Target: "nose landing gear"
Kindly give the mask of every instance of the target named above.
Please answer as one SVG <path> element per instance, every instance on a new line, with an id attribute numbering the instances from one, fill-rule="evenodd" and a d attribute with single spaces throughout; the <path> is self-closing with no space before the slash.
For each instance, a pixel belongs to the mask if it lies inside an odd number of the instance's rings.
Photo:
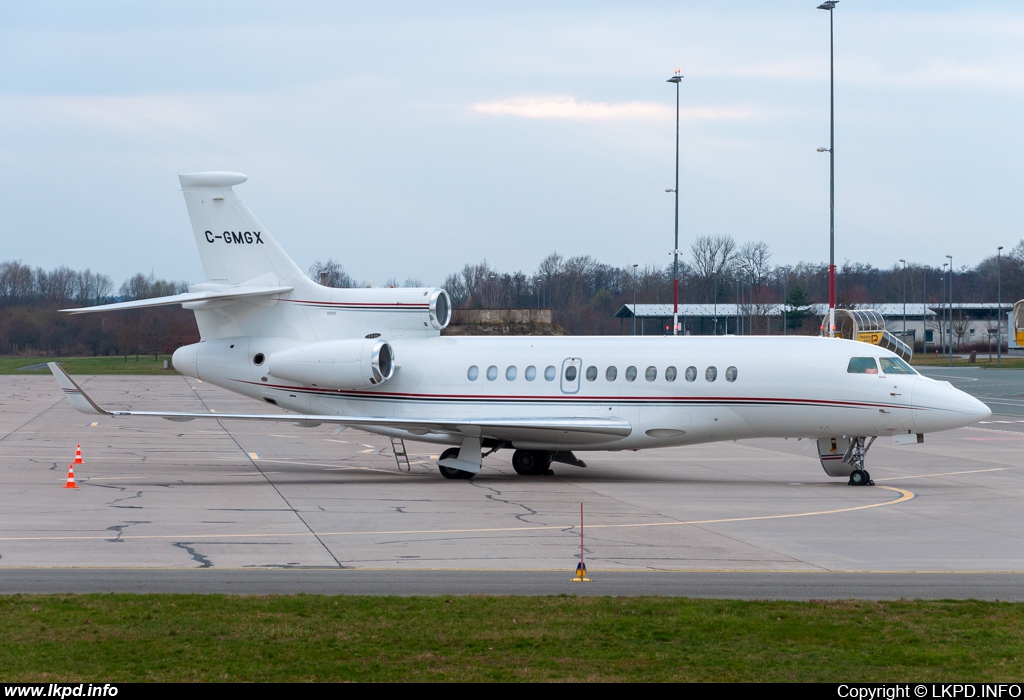
<path id="1" fill-rule="evenodd" d="M 871 479 L 868 471 L 864 469 L 865 456 L 871 445 L 875 441 L 876 437 L 872 437 L 865 447 L 865 437 L 858 437 L 853 439 L 849 449 L 847 461 L 855 468 L 850 474 L 848 484 L 854 486 L 863 486 L 874 485 L 874 481 Z"/>

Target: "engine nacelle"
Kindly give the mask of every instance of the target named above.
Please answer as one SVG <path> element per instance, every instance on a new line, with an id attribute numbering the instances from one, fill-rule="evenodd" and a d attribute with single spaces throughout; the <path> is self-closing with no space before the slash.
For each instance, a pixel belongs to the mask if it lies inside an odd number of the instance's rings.
<path id="1" fill-rule="evenodd" d="M 275 377 L 318 387 L 348 390 L 354 390 L 382 384 L 394 376 L 395 364 L 393 348 L 387 341 L 375 338 L 320 342 L 275 352 L 267 360 L 267 372 Z"/>

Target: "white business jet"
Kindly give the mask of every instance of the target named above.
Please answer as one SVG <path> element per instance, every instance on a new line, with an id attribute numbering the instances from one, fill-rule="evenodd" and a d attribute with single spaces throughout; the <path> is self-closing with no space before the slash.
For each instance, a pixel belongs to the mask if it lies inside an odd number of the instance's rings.
<path id="1" fill-rule="evenodd" d="M 172 362 L 178 372 L 282 408 L 292 413 L 250 414 L 104 410 L 53 362 L 49 366 L 74 407 L 82 412 L 111 416 L 155 416 L 174 421 L 199 419 L 295 422 L 303 426 L 351 426 L 394 438 L 452 445 L 439 456 L 439 472 L 448 479 L 468 479 L 480 471 L 483 457 L 501 449 L 513 449 L 512 465 L 520 475 L 546 474 L 552 462 L 586 466 L 573 452 L 632 450 L 764 437 L 815 439 L 824 471 L 857 485 L 872 483 L 864 465 L 865 455 L 877 436 L 891 436 L 896 443 L 921 443 L 924 433 L 963 427 L 992 415 L 986 405 L 946 383 L 923 377 L 895 354 L 865 343 L 816 337 L 440 337 L 451 316 L 450 296 L 441 288 L 341 289 L 324 287 L 309 280 L 232 190 L 248 178 L 234 172 L 179 175 L 206 279 L 180 295 L 67 310 L 75 314 L 177 304 L 194 311 L 202 341 L 176 350 Z"/>

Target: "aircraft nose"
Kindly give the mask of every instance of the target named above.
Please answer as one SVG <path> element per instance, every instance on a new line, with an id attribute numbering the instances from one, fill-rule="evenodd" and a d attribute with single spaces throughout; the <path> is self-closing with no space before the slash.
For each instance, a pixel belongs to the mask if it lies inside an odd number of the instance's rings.
<path id="1" fill-rule="evenodd" d="M 973 397 L 968 397 L 972 400 L 972 405 L 970 410 L 973 417 L 973 422 L 984 420 L 992 416 L 992 411 L 985 403 Z"/>
<path id="2" fill-rule="evenodd" d="M 921 377 L 915 384 L 913 393 L 914 421 L 917 431 L 922 433 L 963 427 L 986 419 L 992 415 L 992 411 L 987 405 L 970 395 L 952 386 L 949 382 L 930 380 Z"/>

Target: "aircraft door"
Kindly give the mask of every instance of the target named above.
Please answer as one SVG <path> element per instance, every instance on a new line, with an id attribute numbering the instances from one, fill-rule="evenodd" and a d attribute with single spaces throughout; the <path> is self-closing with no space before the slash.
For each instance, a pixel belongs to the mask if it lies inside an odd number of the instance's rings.
<path id="1" fill-rule="evenodd" d="M 568 358 L 563 361 L 561 376 L 561 389 L 564 394 L 574 394 L 578 393 L 580 386 L 580 377 L 582 370 L 582 360 L 579 358 Z"/>
<path id="2" fill-rule="evenodd" d="M 880 410 L 876 432 L 881 435 L 904 433 L 913 429 L 912 398 L 912 392 L 918 376 L 906 363 L 894 358 L 879 358 L 882 373 L 878 376 L 886 395 L 883 400 L 891 405 Z"/>

